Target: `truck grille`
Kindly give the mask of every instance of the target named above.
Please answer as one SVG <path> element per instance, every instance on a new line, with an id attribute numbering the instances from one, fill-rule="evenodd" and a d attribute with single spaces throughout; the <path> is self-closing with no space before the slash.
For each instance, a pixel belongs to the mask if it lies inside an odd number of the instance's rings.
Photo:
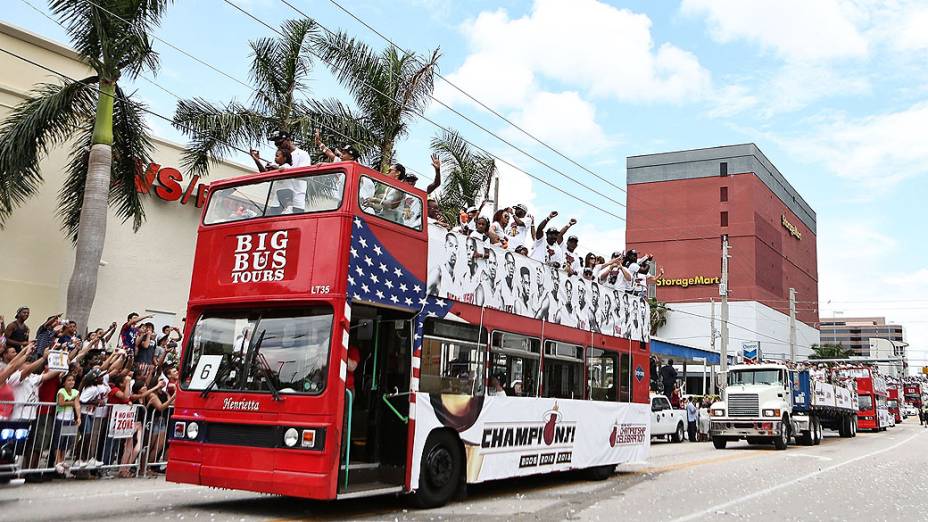
<path id="1" fill-rule="evenodd" d="M 755 417 L 759 416 L 759 402 L 757 394 L 733 394 L 728 396 L 729 415 L 733 417 Z"/>

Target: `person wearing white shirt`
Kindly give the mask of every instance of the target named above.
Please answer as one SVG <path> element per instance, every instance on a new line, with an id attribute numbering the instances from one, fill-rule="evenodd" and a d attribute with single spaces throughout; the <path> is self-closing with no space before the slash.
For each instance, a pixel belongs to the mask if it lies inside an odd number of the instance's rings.
<path id="1" fill-rule="evenodd" d="M 535 221 L 533 216 L 527 213 L 527 207 L 523 204 L 518 204 L 513 207 L 511 223 L 509 225 L 509 230 L 508 235 L 513 248 L 523 245 L 530 249 L 536 239 L 535 232 Z"/>
<path id="2" fill-rule="evenodd" d="M 560 232 L 554 228 L 544 229 L 552 219 L 558 215 L 557 211 L 553 211 L 545 219 L 540 222 L 535 233 L 536 238 L 530 256 L 531 258 L 546 264 L 559 267 L 564 265 L 565 260 L 563 250 L 559 242 Z"/>
<path id="3" fill-rule="evenodd" d="M 566 243 L 566 248 L 564 252 L 565 258 L 565 268 L 568 272 L 568 275 L 581 274 L 581 266 L 580 257 L 575 248 L 578 246 L 578 240 L 577 236 L 573 235 L 568 237 Z"/>

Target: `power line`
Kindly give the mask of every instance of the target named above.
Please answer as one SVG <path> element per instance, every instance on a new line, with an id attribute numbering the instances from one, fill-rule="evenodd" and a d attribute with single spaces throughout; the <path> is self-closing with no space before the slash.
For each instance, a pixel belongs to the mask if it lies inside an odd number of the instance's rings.
<path id="1" fill-rule="evenodd" d="M 434 75 L 484 109 L 533 140 L 572 164 L 622 192 L 627 193 L 626 189 L 614 183 L 567 156 L 486 104 L 472 95 L 437 71 Z M 415 53 L 401 47 L 388 37 L 335 0 L 329 0 L 332 4 L 392 46 L 406 53 L 415 55 Z M 308 17 L 303 11 L 294 6 L 287 0 L 280 0 L 285 4 L 301 14 Z"/>
<path id="2" fill-rule="evenodd" d="M 530 173 L 480 146 L 462 137 L 462 140 L 504 164 L 523 173 L 549 187 L 582 203 L 620 220 L 625 221 L 623 217 L 590 202 Z M 222 0 L 227 4 L 244 14 L 256 22 L 282 36 L 281 32 L 253 14 L 230 0 Z M 452 131 L 428 117 L 420 111 L 411 110 L 412 113 L 447 133 Z M 389 96 L 367 82 L 360 82 L 373 91 L 404 107 L 409 108 L 407 104 Z M 604 197 L 609 198 L 596 190 L 588 187 L 563 173 L 554 169 L 564 177 Z M 335 66 L 310 49 L 310 53 L 331 67 L 339 69 Z"/>

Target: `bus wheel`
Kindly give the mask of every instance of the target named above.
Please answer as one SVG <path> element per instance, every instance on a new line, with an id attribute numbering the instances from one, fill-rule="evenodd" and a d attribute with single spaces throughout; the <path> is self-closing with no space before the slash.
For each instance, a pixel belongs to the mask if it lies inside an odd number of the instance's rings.
<path id="1" fill-rule="evenodd" d="M 615 473 L 616 465 L 607 465 L 603 466 L 599 466 L 587 469 L 586 471 L 586 475 L 589 480 L 600 481 L 608 479 Z"/>
<path id="2" fill-rule="evenodd" d="M 434 431 L 427 439 L 422 456 L 420 469 L 419 486 L 412 499 L 417 507 L 426 509 L 443 506 L 453 497 L 459 486 L 462 474 L 462 457 L 459 443 L 448 431 Z"/>
<path id="3" fill-rule="evenodd" d="M 722 437 L 714 437 L 712 438 L 713 446 L 717 449 L 725 449 L 727 444 L 728 440 Z"/>

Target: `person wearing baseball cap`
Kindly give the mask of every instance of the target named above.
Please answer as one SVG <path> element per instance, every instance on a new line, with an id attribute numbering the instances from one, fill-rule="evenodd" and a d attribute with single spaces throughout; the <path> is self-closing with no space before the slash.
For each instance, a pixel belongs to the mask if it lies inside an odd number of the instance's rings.
<path id="1" fill-rule="evenodd" d="M 572 235 L 567 238 L 565 253 L 565 267 L 570 275 L 579 274 L 581 269 L 580 257 L 575 248 L 578 246 L 578 238 L 576 235 Z"/>
<path id="2" fill-rule="evenodd" d="M 290 154 L 292 167 L 299 167 L 311 165 L 311 158 L 308 152 L 298 147 L 294 142 L 293 135 L 288 131 L 278 129 L 272 132 L 268 136 L 268 140 L 272 142 L 278 149 L 282 149 Z"/>
<path id="3" fill-rule="evenodd" d="M 511 239 L 510 243 L 516 245 L 524 245 L 528 246 L 533 244 L 536 239 L 535 232 L 535 223 L 534 216 L 528 214 L 526 205 L 520 203 L 512 207 L 512 214 L 508 234 Z"/>

